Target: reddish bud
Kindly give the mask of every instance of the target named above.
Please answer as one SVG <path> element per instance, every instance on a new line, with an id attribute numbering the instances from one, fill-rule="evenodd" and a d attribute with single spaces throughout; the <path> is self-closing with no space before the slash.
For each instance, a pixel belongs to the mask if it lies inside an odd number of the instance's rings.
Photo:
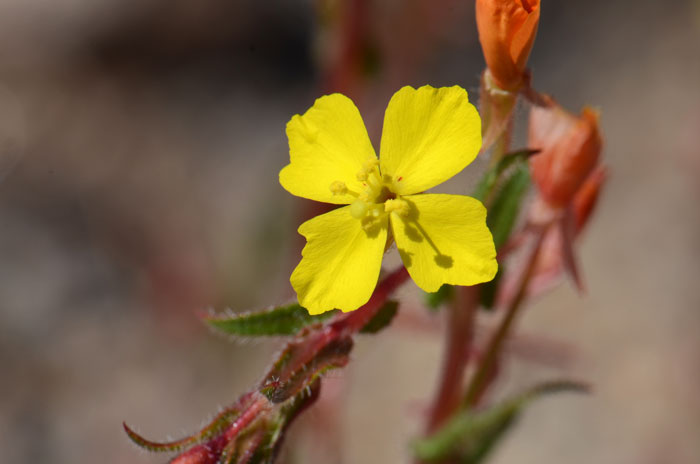
<path id="1" fill-rule="evenodd" d="M 595 208 L 599 196 L 607 177 L 607 168 L 603 166 L 597 166 L 594 171 L 590 174 L 573 198 L 571 210 L 571 216 L 565 215 L 560 218 L 559 227 L 550 229 L 544 239 L 537 260 L 537 266 L 529 288 L 529 296 L 535 296 L 549 289 L 559 282 L 562 271 L 566 270 L 571 275 L 579 288 L 583 287 L 582 279 L 576 267 L 576 262 L 573 258 L 574 246 Z M 539 199 L 533 203 L 530 212 L 530 220 L 534 222 L 541 222 L 543 217 L 551 218 L 552 210 Z M 507 280 L 508 290 L 502 298 L 512 298 L 517 282 Z M 565 227 L 568 225 L 561 221 L 571 220 L 572 236 L 567 236 Z"/>
<path id="2" fill-rule="evenodd" d="M 542 150 L 530 159 L 531 173 L 543 199 L 550 207 L 559 208 L 567 206 L 596 166 L 602 147 L 602 141 L 598 128 L 598 114 L 591 109 L 585 108 L 580 116 L 570 114 L 550 99 L 545 106 L 533 106 L 530 114 L 529 137 L 529 148 Z"/>
<path id="3" fill-rule="evenodd" d="M 539 23 L 540 7 L 540 0 L 476 0 L 476 20 L 481 44 L 491 79 L 503 90 L 514 90 L 521 84 L 527 60 L 533 45 Z"/>
<path id="4" fill-rule="evenodd" d="M 601 190 L 604 183 L 607 178 L 607 168 L 604 166 L 598 166 L 588 177 L 574 197 L 573 202 L 574 225 L 576 236 L 580 233 L 586 224 L 595 207 Z"/>

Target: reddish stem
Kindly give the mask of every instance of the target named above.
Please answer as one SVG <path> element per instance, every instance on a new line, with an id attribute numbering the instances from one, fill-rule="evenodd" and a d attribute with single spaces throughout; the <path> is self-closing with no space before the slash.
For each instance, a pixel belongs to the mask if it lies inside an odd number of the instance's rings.
<path id="1" fill-rule="evenodd" d="M 493 335 L 489 342 L 479 365 L 469 385 L 464 402 L 464 407 L 472 407 L 477 404 L 491 383 L 494 377 L 494 371 L 497 367 L 501 351 L 514 323 L 517 314 L 526 296 L 529 283 L 537 263 L 537 259 L 542 243 L 550 224 L 546 224 L 538 228 L 535 233 L 535 243 L 528 257 L 516 296 L 510 303 L 506 313 L 498 329 Z"/>
<path id="2" fill-rule="evenodd" d="M 408 272 L 404 266 L 401 266 L 383 279 L 377 287 L 368 302 L 360 308 L 352 312 L 340 315 L 331 325 L 335 330 L 343 331 L 346 334 L 351 334 L 359 331 L 375 316 L 377 312 L 384 304 L 393 291 L 407 280 L 409 276 Z"/>
<path id="3" fill-rule="evenodd" d="M 270 401 L 263 395 L 257 392 L 253 393 L 253 398 L 252 402 L 231 425 L 224 435 L 226 442 L 230 442 L 239 432 L 257 418 L 261 412 L 271 407 Z"/>
<path id="4" fill-rule="evenodd" d="M 479 293 L 477 287 L 456 287 L 456 294 L 452 304 L 448 311 L 447 332 L 444 356 L 439 386 L 434 397 L 430 415 L 427 424 L 427 433 L 430 434 L 440 427 L 459 405 L 462 391 L 462 383 L 469 358 L 470 351 L 467 347 L 471 346 L 474 334 L 474 317 L 478 302 Z"/>
<path id="5" fill-rule="evenodd" d="M 341 3 L 340 7 L 338 28 L 340 29 L 339 45 L 337 55 L 330 57 L 332 61 L 327 71 L 322 89 L 324 93 L 340 92 L 355 100 L 360 96 L 362 88 L 363 55 L 369 28 L 369 10 L 370 6 L 368 0 L 352 0 Z"/>
<path id="6" fill-rule="evenodd" d="M 394 290 L 408 279 L 409 275 L 405 267 L 401 266 L 383 279 L 378 285 L 367 303 L 355 311 L 338 315 L 325 327 L 319 331 L 310 334 L 299 340 L 291 343 L 298 343 L 299 350 L 294 354 L 294 358 L 285 369 L 286 375 L 297 370 L 311 361 L 328 344 L 342 336 L 351 335 L 361 330 L 376 314 Z M 284 373 L 281 378 L 286 378 Z"/>

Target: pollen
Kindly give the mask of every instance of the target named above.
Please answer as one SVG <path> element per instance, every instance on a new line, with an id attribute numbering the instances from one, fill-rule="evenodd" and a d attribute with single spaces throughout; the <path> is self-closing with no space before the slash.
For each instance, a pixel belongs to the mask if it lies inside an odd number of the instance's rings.
<path id="1" fill-rule="evenodd" d="M 400 198 L 395 199 L 391 199 L 387 200 L 384 204 L 384 209 L 386 213 L 395 212 L 402 216 L 407 216 L 410 211 L 410 206 L 407 201 Z"/>
<path id="2" fill-rule="evenodd" d="M 378 159 L 374 158 L 370 158 L 365 161 L 362 168 L 368 172 L 372 171 L 379 166 L 379 162 Z"/>
<path id="3" fill-rule="evenodd" d="M 373 174 L 378 174 L 379 161 L 375 158 L 376 159 L 369 159 L 364 162 L 362 167 L 360 171 L 356 175 L 357 179 L 362 182 L 368 181 Z"/>
<path id="4" fill-rule="evenodd" d="M 348 189 L 346 184 L 344 182 L 338 181 L 333 181 L 330 186 L 330 190 L 333 194 L 334 195 L 343 195 L 348 193 Z"/>

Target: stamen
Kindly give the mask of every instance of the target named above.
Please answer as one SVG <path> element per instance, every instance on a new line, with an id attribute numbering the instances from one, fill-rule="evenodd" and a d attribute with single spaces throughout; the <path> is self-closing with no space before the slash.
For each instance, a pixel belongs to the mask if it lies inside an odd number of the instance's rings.
<path id="1" fill-rule="evenodd" d="M 360 194 L 352 190 L 348 189 L 346 184 L 341 181 L 335 181 L 331 183 L 329 188 L 333 195 L 349 195 L 353 197 L 358 198 Z"/>
<path id="2" fill-rule="evenodd" d="M 410 211 L 410 205 L 403 199 L 398 198 L 396 199 L 391 199 L 387 200 L 384 204 L 384 209 L 386 213 L 395 212 L 402 216 L 407 216 Z"/>
<path id="3" fill-rule="evenodd" d="M 363 169 L 367 172 L 371 172 L 372 171 L 377 167 L 379 166 L 379 162 L 378 159 L 374 158 L 369 158 L 371 159 L 366 160 L 363 165 Z"/>
<path id="4" fill-rule="evenodd" d="M 340 181 L 333 181 L 330 186 L 330 190 L 333 194 L 334 195 L 343 195 L 347 193 L 348 191 L 347 187 L 345 183 Z"/>
<path id="5" fill-rule="evenodd" d="M 362 182 L 364 182 L 368 180 L 372 174 L 376 172 L 378 175 L 378 171 L 377 169 L 379 165 L 379 161 L 375 158 L 373 159 L 369 159 L 364 162 L 362 168 L 357 174 L 357 179 Z"/>

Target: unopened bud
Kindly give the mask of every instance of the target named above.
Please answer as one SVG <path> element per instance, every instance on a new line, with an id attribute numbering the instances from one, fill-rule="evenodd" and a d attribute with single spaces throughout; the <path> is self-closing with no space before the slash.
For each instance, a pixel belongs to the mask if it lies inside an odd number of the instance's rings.
<path id="1" fill-rule="evenodd" d="M 540 11 L 540 0 L 476 0 L 476 21 L 480 40 L 490 76 L 500 88 L 511 91 L 516 89 L 521 84 L 526 64 L 535 39 L 539 21 Z"/>
<path id="2" fill-rule="evenodd" d="M 576 194 L 573 200 L 573 209 L 575 233 L 578 235 L 587 223 L 590 216 L 595 208 L 601 189 L 607 178 L 607 168 L 603 166 L 598 166 L 589 176 Z"/>
<path id="3" fill-rule="evenodd" d="M 529 137 L 529 148 L 542 150 L 530 159 L 531 174 L 545 202 L 554 209 L 568 205 L 596 166 L 602 147 L 602 141 L 598 127 L 598 114 L 586 107 L 580 116 L 570 114 L 550 99 L 547 106 L 533 106 L 530 114 Z"/>

